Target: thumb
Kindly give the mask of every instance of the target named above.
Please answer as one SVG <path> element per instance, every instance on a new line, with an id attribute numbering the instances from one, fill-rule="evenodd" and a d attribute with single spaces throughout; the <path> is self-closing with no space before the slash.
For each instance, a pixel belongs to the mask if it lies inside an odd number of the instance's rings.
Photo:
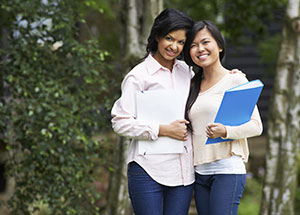
<path id="1" fill-rule="evenodd" d="M 180 120 L 177 121 L 180 123 L 189 124 L 190 122 L 184 119 Z"/>
<path id="2" fill-rule="evenodd" d="M 212 123 L 211 122 L 210 127 L 217 127 L 218 125 L 218 123 Z"/>

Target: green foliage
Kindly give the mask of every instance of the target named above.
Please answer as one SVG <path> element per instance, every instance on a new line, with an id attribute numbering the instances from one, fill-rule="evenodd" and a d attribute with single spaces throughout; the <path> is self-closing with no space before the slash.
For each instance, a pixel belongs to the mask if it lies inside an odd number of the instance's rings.
<path id="1" fill-rule="evenodd" d="M 117 56 L 120 49 L 119 36 L 120 38 L 120 32 L 117 13 L 120 9 L 118 0 L 88 0 L 84 3 L 90 7 L 85 7 L 81 9 L 81 13 L 85 15 L 85 21 L 81 25 L 81 38 L 83 39 L 98 38 L 100 47 L 107 50 L 111 53 L 111 57 Z"/>
<path id="2" fill-rule="evenodd" d="M 299 153 L 298 165 L 297 180 L 298 180 L 296 193 L 295 200 L 295 214 L 299 214 L 300 212 L 300 205 L 296 203 L 300 202 L 300 155 Z"/>
<path id="3" fill-rule="evenodd" d="M 176 8 L 183 11 L 193 18 L 195 21 L 200 20 L 208 20 L 217 21 L 217 16 L 222 14 L 224 2 L 223 0 L 213 0 L 215 1 L 207 0 L 184 0 L 186 1 L 178 0 L 165 0 L 165 7 L 168 8 Z"/>
<path id="4" fill-rule="evenodd" d="M 281 34 L 278 33 L 271 37 L 263 41 L 258 44 L 258 48 L 260 55 L 260 62 L 264 64 L 268 64 L 268 69 L 266 74 L 269 75 L 274 75 L 275 73 L 276 68 L 277 64 L 274 62 L 277 62 L 277 59 L 280 51 L 281 43 Z"/>
<path id="5" fill-rule="evenodd" d="M 300 205 L 298 204 L 297 204 L 300 200 L 300 183 L 298 183 L 298 185 L 295 198 L 295 204 L 296 202 L 295 207 L 295 214 L 299 214 L 300 212 Z"/>
<path id="6" fill-rule="evenodd" d="M 195 20 L 212 20 L 219 26 L 223 34 L 226 38 L 227 42 L 239 45 L 247 41 L 251 40 L 256 42 L 268 35 L 268 23 L 276 22 L 280 21 L 276 18 L 275 12 L 282 10 L 285 6 L 288 0 L 276 0 L 272 1 L 264 0 L 254 0 L 250 1 L 238 0 L 191 0 L 187 0 L 183 1 L 179 0 L 165 0 L 165 6 L 169 7 L 177 8 L 185 12 Z"/>
<path id="7" fill-rule="evenodd" d="M 236 0 L 187 0 L 183 1 L 179 0 L 165 0 L 165 7 L 173 7 L 181 10 L 185 12 L 195 20 L 213 20 L 221 30 L 226 39 L 226 43 L 237 47 L 241 47 L 247 44 L 251 43 L 258 46 L 261 64 L 267 65 L 266 75 L 274 75 L 278 55 L 280 48 L 281 37 L 278 35 L 269 35 L 270 25 L 275 23 L 282 22 L 282 18 L 281 15 L 287 3 L 287 0 L 276 0 L 272 1 L 264 0 L 254 0 L 250 1 Z"/>
<path id="8" fill-rule="evenodd" d="M 106 111 L 111 105 L 113 97 L 109 89 L 116 83 L 110 76 L 111 67 L 104 62 L 109 53 L 100 50 L 98 42 L 94 40 L 79 43 L 78 25 L 80 21 L 84 23 L 83 8 L 89 6 L 88 2 L 93 1 L 54 0 L 42 1 L 38 0 L 24 1 L 15 0 L 9 1 L 1 1 L 1 13 L 6 19 L 0 19 L 7 33 L 5 48 L 1 49 L 1 75 L 0 126 L 1 138 L 9 151 L 10 157 L 7 163 L 8 174 L 16 179 L 16 190 L 10 201 L 10 206 L 14 215 L 41 214 L 67 215 L 72 214 L 99 214 L 99 210 L 94 203 L 102 194 L 96 192 L 90 172 L 99 162 L 103 162 L 103 146 L 99 134 L 107 125 L 108 115 Z"/>
<path id="9" fill-rule="evenodd" d="M 224 10 L 225 17 L 225 21 L 222 28 L 226 29 L 228 38 L 230 42 L 238 41 L 243 41 L 247 40 L 247 35 L 250 35 L 250 39 L 255 42 L 256 42 L 268 36 L 268 27 L 270 23 L 281 21 L 280 19 L 277 19 L 276 14 L 279 11 L 284 9 L 287 2 L 286 0 L 277 0 L 273 1 L 263 0 L 246 1 L 238 0 L 225 0 L 225 12 Z M 231 31 L 227 31 L 228 28 Z"/>

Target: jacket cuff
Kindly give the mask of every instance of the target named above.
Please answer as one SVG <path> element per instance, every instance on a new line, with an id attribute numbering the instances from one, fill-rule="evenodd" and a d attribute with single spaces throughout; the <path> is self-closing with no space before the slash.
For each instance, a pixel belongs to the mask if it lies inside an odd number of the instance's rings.
<path id="1" fill-rule="evenodd" d="M 159 129 L 159 124 L 153 124 L 150 126 L 153 131 L 150 138 L 154 141 L 154 140 L 158 139 Z"/>
<path id="2" fill-rule="evenodd" d="M 229 137 L 231 137 L 231 127 L 229 126 L 225 126 L 226 130 L 226 137 L 220 137 L 223 139 L 233 139 Z"/>

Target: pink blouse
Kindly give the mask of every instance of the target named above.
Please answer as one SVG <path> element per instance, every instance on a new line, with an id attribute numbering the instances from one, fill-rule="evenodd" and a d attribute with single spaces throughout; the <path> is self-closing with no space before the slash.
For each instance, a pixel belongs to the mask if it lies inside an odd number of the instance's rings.
<path id="1" fill-rule="evenodd" d="M 190 81 L 193 75 L 192 71 L 183 61 L 175 60 L 172 72 L 168 69 L 161 66 L 150 54 L 144 61 L 133 68 L 125 77 L 121 85 L 122 95 L 115 103 L 111 111 L 112 119 L 112 126 L 115 132 L 121 135 L 131 138 L 127 163 L 134 161 L 138 163 L 156 182 L 168 186 L 188 185 L 194 183 L 193 150 L 192 151 L 191 135 L 188 136 L 188 140 L 184 142 L 185 153 L 179 154 L 163 154 L 139 155 L 137 151 L 137 139 L 156 140 L 158 137 L 159 125 L 140 121 L 136 119 L 136 106 L 135 97 L 137 91 L 172 89 L 180 90 L 185 96 L 182 102 L 185 104 L 188 96 L 190 85 Z"/>

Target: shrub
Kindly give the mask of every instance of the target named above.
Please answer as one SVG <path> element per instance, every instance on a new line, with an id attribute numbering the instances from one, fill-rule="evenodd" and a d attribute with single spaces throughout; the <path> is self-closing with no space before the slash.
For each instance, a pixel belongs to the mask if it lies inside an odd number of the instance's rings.
<path id="1" fill-rule="evenodd" d="M 80 12 L 88 5 L 86 1 L 60 0 L 32 0 L 26 1 L 13 0 L 9 1 L 1 1 L 1 21 L 5 29 L 7 41 L 1 51 L 1 78 L 0 125 L 1 139 L 5 144 L 10 156 L 7 162 L 8 175 L 14 177 L 16 184 L 16 191 L 9 202 L 13 215 L 40 214 L 62 215 L 75 214 L 98 214 L 98 208 L 93 204 L 100 196 L 91 185 L 93 181 L 89 171 L 102 159 L 102 149 L 101 138 L 97 138 L 107 119 L 106 108 L 110 102 L 108 87 L 113 84 L 107 75 L 111 69 L 105 62 L 105 58 L 109 53 L 98 49 L 99 45 L 97 41 L 91 40 L 80 43 L 79 38 L 79 23 L 84 21 Z"/>

